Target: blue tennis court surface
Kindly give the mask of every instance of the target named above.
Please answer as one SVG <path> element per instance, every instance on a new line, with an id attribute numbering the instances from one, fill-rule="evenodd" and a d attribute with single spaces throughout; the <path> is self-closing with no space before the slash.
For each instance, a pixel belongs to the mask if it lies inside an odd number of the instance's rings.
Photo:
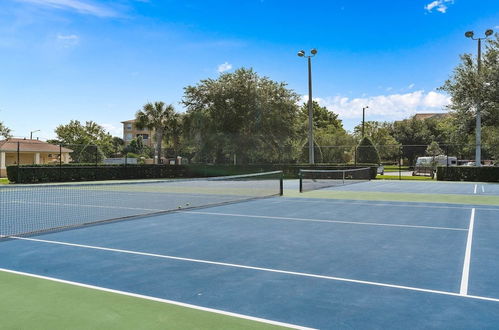
<path id="1" fill-rule="evenodd" d="M 304 194 L 299 197 L 275 197 L 213 207 L 188 210 L 25 237 L 9 239 L 0 242 L 0 268 L 7 269 L 160 298 L 307 327 L 323 329 L 396 328 L 496 328 L 499 320 L 499 206 L 345 200 L 309 198 Z M 376 182 L 368 182 L 334 189 L 344 190 L 424 192 L 441 193 L 474 194 L 475 184 Z M 499 190 L 497 185 L 478 184 L 477 189 L 497 195 Z"/>

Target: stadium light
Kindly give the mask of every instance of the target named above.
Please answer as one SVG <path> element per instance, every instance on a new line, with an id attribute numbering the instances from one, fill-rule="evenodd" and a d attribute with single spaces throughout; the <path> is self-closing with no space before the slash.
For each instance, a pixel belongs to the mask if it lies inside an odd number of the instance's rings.
<path id="1" fill-rule="evenodd" d="M 465 37 L 469 38 L 473 38 L 474 34 L 474 32 L 472 31 L 468 31 L 465 33 Z"/>
<path id="2" fill-rule="evenodd" d="M 476 139 L 475 162 L 475 166 L 481 167 L 481 100 L 476 100 Z M 493 30 L 488 28 L 485 32 L 485 37 L 479 38 L 474 38 L 474 31 L 468 31 L 465 33 L 465 37 L 470 38 L 478 41 L 477 68 L 478 77 L 480 78 L 481 70 L 481 41 L 486 39 L 493 34 Z M 481 93 L 478 94 L 481 95 Z"/>
<path id="3" fill-rule="evenodd" d="M 38 130 L 31 131 L 30 134 L 30 140 L 32 140 L 33 133 L 41 131 L 41 130 L 38 129 Z"/>
<path id="4" fill-rule="evenodd" d="M 313 130 L 313 113 L 312 90 L 312 86 L 311 63 L 311 58 L 317 54 L 317 49 L 314 48 L 310 50 L 310 55 L 306 55 L 305 50 L 300 50 L 297 55 L 300 57 L 306 57 L 308 61 L 308 89 L 309 93 L 308 102 L 308 123 L 309 129 L 308 133 L 309 151 L 309 164 L 315 164 L 314 157 L 314 153 Z"/>

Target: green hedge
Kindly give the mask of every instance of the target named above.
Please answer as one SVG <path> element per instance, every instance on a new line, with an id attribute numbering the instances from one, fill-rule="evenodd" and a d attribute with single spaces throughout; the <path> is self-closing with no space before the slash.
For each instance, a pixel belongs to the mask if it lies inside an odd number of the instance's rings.
<path id="1" fill-rule="evenodd" d="M 274 165 L 270 164 L 260 165 L 255 164 L 247 165 L 207 165 L 203 164 L 177 165 L 122 165 L 124 164 L 110 165 L 66 164 L 61 167 L 57 165 L 35 165 L 7 166 L 7 172 L 9 181 L 15 183 L 35 183 L 108 180 L 139 179 L 207 177 L 233 175 L 282 170 L 285 178 L 298 178 L 299 169 L 342 169 L 355 168 L 352 166 L 336 166 L 299 164 L 283 165 Z M 376 178 L 376 166 L 371 166 L 371 178 Z"/>
<path id="2" fill-rule="evenodd" d="M 7 174 L 10 182 L 19 183 L 35 183 L 84 181 L 107 180 L 130 179 L 174 178 L 183 177 L 189 177 L 184 166 L 176 165 L 103 165 L 96 166 L 80 165 L 68 165 L 60 166 L 48 165 L 42 166 L 39 165 L 35 166 L 11 166 L 7 167 Z"/>
<path id="3" fill-rule="evenodd" d="M 481 166 L 483 167 L 461 167 L 452 166 L 448 167 L 442 166 L 437 168 L 437 180 L 442 181 L 462 181 L 485 182 L 499 182 L 499 167 Z"/>

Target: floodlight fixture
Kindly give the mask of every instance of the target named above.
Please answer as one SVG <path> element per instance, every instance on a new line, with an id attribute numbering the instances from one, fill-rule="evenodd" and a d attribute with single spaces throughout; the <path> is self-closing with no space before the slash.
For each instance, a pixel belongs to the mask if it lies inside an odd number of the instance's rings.
<path id="1" fill-rule="evenodd" d="M 311 54 L 314 55 L 318 54 L 317 53 L 317 48 L 316 50 L 315 48 L 311 50 Z"/>
<path id="2" fill-rule="evenodd" d="M 488 29 L 488 31 L 487 29 L 485 33 L 486 37 L 492 36 L 491 35 L 493 34 L 493 30 L 492 29 Z"/>
<path id="3" fill-rule="evenodd" d="M 465 33 L 465 37 L 469 38 L 473 38 L 474 34 L 474 32 L 472 31 L 468 31 Z"/>
<path id="4" fill-rule="evenodd" d="M 300 57 L 304 57 L 305 55 L 305 51 L 303 50 L 301 50 L 296 54 Z"/>

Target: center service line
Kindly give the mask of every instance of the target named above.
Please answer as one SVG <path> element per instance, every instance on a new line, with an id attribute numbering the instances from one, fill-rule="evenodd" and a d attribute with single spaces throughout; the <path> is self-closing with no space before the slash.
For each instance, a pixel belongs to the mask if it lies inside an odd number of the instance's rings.
<path id="1" fill-rule="evenodd" d="M 462 295 L 467 295 L 468 291 L 469 273 L 470 268 L 471 252 L 473 233 L 474 228 L 475 208 L 473 208 L 471 212 L 468 234 L 464 260 L 462 276 L 461 282 L 460 293 Z"/>

